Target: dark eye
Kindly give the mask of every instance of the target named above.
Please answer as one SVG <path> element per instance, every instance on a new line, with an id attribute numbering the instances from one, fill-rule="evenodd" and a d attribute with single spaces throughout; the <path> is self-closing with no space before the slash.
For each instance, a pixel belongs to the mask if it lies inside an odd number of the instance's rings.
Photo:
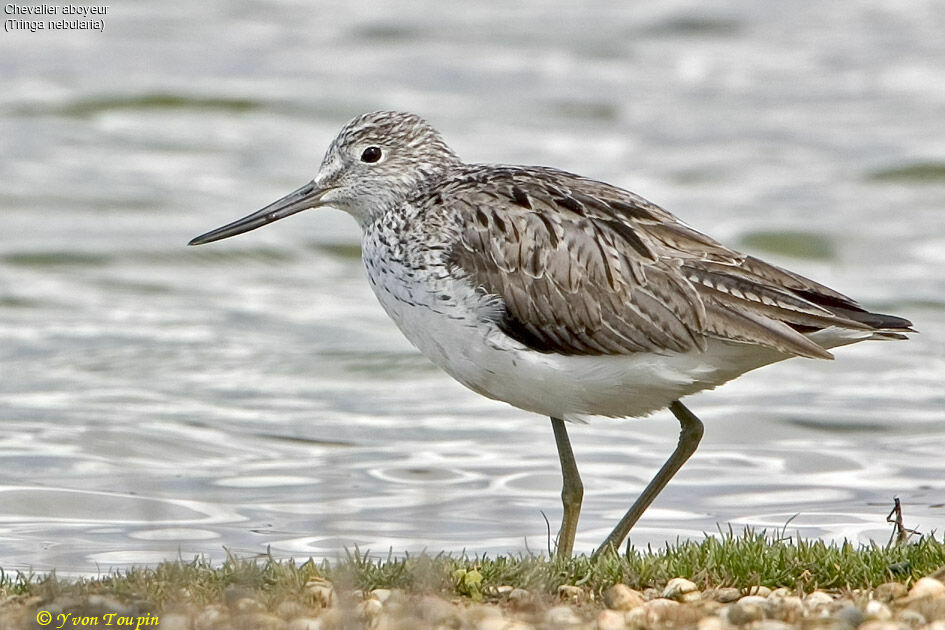
<path id="1" fill-rule="evenodd" d="M 380 148 L 376 146 L 372 146 L 365 148 L 361 155 L 361 161 L 368 163 L 374 163 L 378 161 L 382 156 L 382 152 Z"/>

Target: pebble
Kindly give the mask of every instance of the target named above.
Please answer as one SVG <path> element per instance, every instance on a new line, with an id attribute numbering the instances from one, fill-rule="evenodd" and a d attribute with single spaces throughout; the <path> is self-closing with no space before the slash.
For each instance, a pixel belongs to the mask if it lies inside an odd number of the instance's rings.
<path id="1" fill-rule="evenodd" d="M 702 612 L 692 606 L 684 606 L 673 600 L 662 598 L 656 598 L 628 612 L 625 618 L 627 624 L 632 627 L 644 629 L 660 627 L 673 628 L 695 625 L 700 618 L 704 616 Z"/>
<path id="2" fill-rule="evenodd" d="M 936 579 L 928 577 L 923 577 L 916 581 L 913 587 L 909 590 L 908 595 L 909 599 L 932 598 L 936 598 L 945 595 L 945 584 Z"/>
<path id="3" fill-rule="evenodd" d="M 536 606 L 535 598 L 533 596 L 528 590 L 520 588 L 514 588 L 508 595 L 508 600 L 514 610 L 521 611 L 526 611 L 533 610 Z"/>
<path id="4" fill-rule="evenodd" d="M 799 597 L 795 595 L 788 595 L 775 597 L 774 594 L 766 599 L 765 612 L 766 617 L 790 623 L 795 623 L 801 620 L 804 616 L 805 609 L 803 600 Z"/>
<path id="5" fill-rule="evenodd" d="M 753 595 L 767 598 L 772 594 L 772 590 L 768 587 L 760 585 L 756 585 L 758 586 L 753 586 L 748 589 L 748 595 Z"/>
<path id="6" fill-rule="evenodd" d="M 713 615 L 704 617 L 697 622 L 696 630 L 724 630 L 725 626 L 721 618 Z"/>
<path id="7" fill-rule="evenodd" d="M 210 630 L 222 624 L 229 616 L 226 610 L 222 606 L 216 605 L 209 605 L 202 610 L 193 618 L 193 624 L 194 630 Z M 161 624 L 165 623 L 162 618 Z"/>
<path id="8" fill-rule="evenodd" d="M 323 627 L 321 618 L 301 617 L 297 617 L 288 622 L 287 630 L 322 630 Z"/>
<path id="9" fill-rule="evenodd" d="M 367 599 L 359 603 L 356 608 L 357 616 L 361 619 L 366 620 L 370 620 L 380 615 L 383 609 L 383 605 L 379 600 L 371 598 L 372 599 Z"/>
<path id="10" fill-rule="evenodd" d="M 304 588 L 305 592 L 313 601 L 315 605 L 325 608 L 329 607 L 333 604 L 334 590 L 332 583 L 322 578 L 313 578 L 307 582 Z"/>
<path id="11" fill-rule="evenodd" d="M 662 593 L 662 597 L 668 599 L 686 603 L 696 601 L 701 599 L 701 595 L 696 584 L 688 579 L 676 577 L 669 580 Z"/>
<path id="12" fill-rule="evenodd" d="M 596 630 L 623 630 L 625 627 L 624 615 L 617 611 L 612 609 L 605 609 L 600 612 L 596 621 Z"/>
<path id="13" fill-rule="evenodd" d="M 864 611 L 866 618 L 870 620 L 886 621 L 892 618 L 892 612 L 888 605 L 882 601 L 874 599 L 867 602 Z"/>
<path id="14" fill-rule="evenodd" d="M 714 590 L 712 594 L 714 600 L 720 603 L 731 603 L 737 601 L 742 596 L 741 592 L 738 588 L 730 587 L 722 587 Z"/>
<path id="15" fill-rule="evenodd" d="M 742 625 L 763 619 L 767 600 L 763 597 L 755 595 L 747 595 L 730 605 L 726 610 L 726 614 L 728 622 L 734 625 Z"/>
<path id="16" fill-rule="evenodd" d="M 587 593 L 583 588 L 576 586 L 564 584 L 558 587 L 557 592 L 558 598 L 566 602 L 577 603 L 583 603 L 587 598 Z"/>
<path id="17" fill-rule="evenodd" d="M 927 620 L 925 616 L 916 610 L 905 609 L 895 614 L 895 620 L 912 628 L 917 628 L 926 624 Z"/>
<path id="18" fill-rule="evenodd" d="M 580 624 L 583 621 L 571 607 L 566 605 L 558 605 L 548 609 L 545 615 L 545 622 L 553 627 L 571 626 Z"/>
<path id="19" fill-rule="evenodd" d="M 865 619 L 865 615 L 860 609 L 853 605 L 846 605 L 833 615 L 837 625 L 841 627 L 845 626 L 851 629 L 857 628 Z"/>
<path id="20" fill-rule="evenodd" d="M 629 611 L 645 603 L 643 595 L 639 592 L 622 583 L 618 583 L 607 589 L 604 594 L 604 602 L 607 608 L 620 611 Z"/>
<path id="21" fill-rule="evenodd" d="M 822 591 L 817 590 L 807 595 L 803 600 L 806 607 L 810 610 L 820 612 L 832 606 L 834 600 L 830 595 Z"/>
<path id="22" fill-rule="evenodd" d="M 438 597 L 431 595 L 427 595 L 420 599 L 418 603 L 418 611 L 421 619 L 436 625 L 442 624 L 446 620 L 457 615 L 456 609 L 448 602 Z"/>
<path id="23" fill-rule="evenodd" d="M 876 587 L 873 592 L 873 599 L 887 603 L 907 596 L 908 590 L 904 584 L 894 582 L 892 583 L 885 583 Z"/>
<path id="24" fill-rule="evenodd" d="M 516 588 L 510 585 L 501 585 L 494 588 L 494 594 L 498 596 L 503 597 L 507 599 L 509 595 Z"/>

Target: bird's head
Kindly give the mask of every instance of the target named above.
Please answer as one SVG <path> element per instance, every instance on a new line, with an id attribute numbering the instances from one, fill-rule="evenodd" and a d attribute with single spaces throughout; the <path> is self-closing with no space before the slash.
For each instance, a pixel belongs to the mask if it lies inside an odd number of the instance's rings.
<path id="1" fill-rule="evenodd" d="M 226 238 L 249 231 L 304 210 L 324 206 L 331 206 L 348 212 L 364 227 L 386 209 L 403 203 L 410 194 L 461 162 L 435 129 L 418 116 L 409 113 L 381 111 L 358 116 L 345 125 L 329 147 L 315 177 L 306 185 L 252 214 L 193 239 L 189 244 L 198 245 Z"/>

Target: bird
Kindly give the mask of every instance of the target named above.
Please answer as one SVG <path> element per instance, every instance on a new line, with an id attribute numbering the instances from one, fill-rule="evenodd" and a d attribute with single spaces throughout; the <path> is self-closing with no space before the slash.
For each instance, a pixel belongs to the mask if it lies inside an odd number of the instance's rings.
<path id="1" fill-rule="evenodd" d="M 190 240 L 189 245 L 200 245 L 241 234 L 308 209 L 329 206 L 349 213 L 360 227 L 363 268 L 379 303 L 409 341 L 436 365 L 473 392 L 550 418 L 562 473 L 562 518 L 554 553 L 560 558 L 571 558 L 584 494 L 566 423 L 593 417 L 636 418 L 668 407 L 681 426 L 676 448 L 593 555 L 617 551 L 639 518 L 698 447 L 705 426 L 679 399 L 716 387 L 751 370 L 789 358 L 832 359 L 831 348 L 870 339 L 904 339 L 915 330 L 906 318 L 870 312 L 848 296 L 800 275 L 725 246 L 637 194 L 607 183 L 550 167 L 464 163 L 436 129 L 416 114 L 379 110 L 358 116 L 347 122 L 329 146 L 313 179 L 293 192 L 251 214 Z"/>

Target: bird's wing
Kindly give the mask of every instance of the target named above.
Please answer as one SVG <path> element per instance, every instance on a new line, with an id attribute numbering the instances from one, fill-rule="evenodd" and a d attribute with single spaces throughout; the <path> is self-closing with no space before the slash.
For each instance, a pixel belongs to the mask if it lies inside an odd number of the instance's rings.
<path id="1" fill-rule="evenodd" d="M 505 333 L 537 351 L 577 355 L 605 355 L 704 349 L 709 337 L 757 344 L 795 355 L 830 359 L 832 355 L 801 333 L 830 326 L 870 329 L 844 311 L 863 312 L 851 299 L 817 283 L 731 250 L 682 223 L 665 210 L 628 191 L 557 170 L 542 168 L 478 167 L 441 188 L 433 203 L 449 207 L 448 215 L 458 221 L 459 239 L 449 253 L 449 261 L 484 293 L 497 297 L 503 308 L 498 323 Z"/>

